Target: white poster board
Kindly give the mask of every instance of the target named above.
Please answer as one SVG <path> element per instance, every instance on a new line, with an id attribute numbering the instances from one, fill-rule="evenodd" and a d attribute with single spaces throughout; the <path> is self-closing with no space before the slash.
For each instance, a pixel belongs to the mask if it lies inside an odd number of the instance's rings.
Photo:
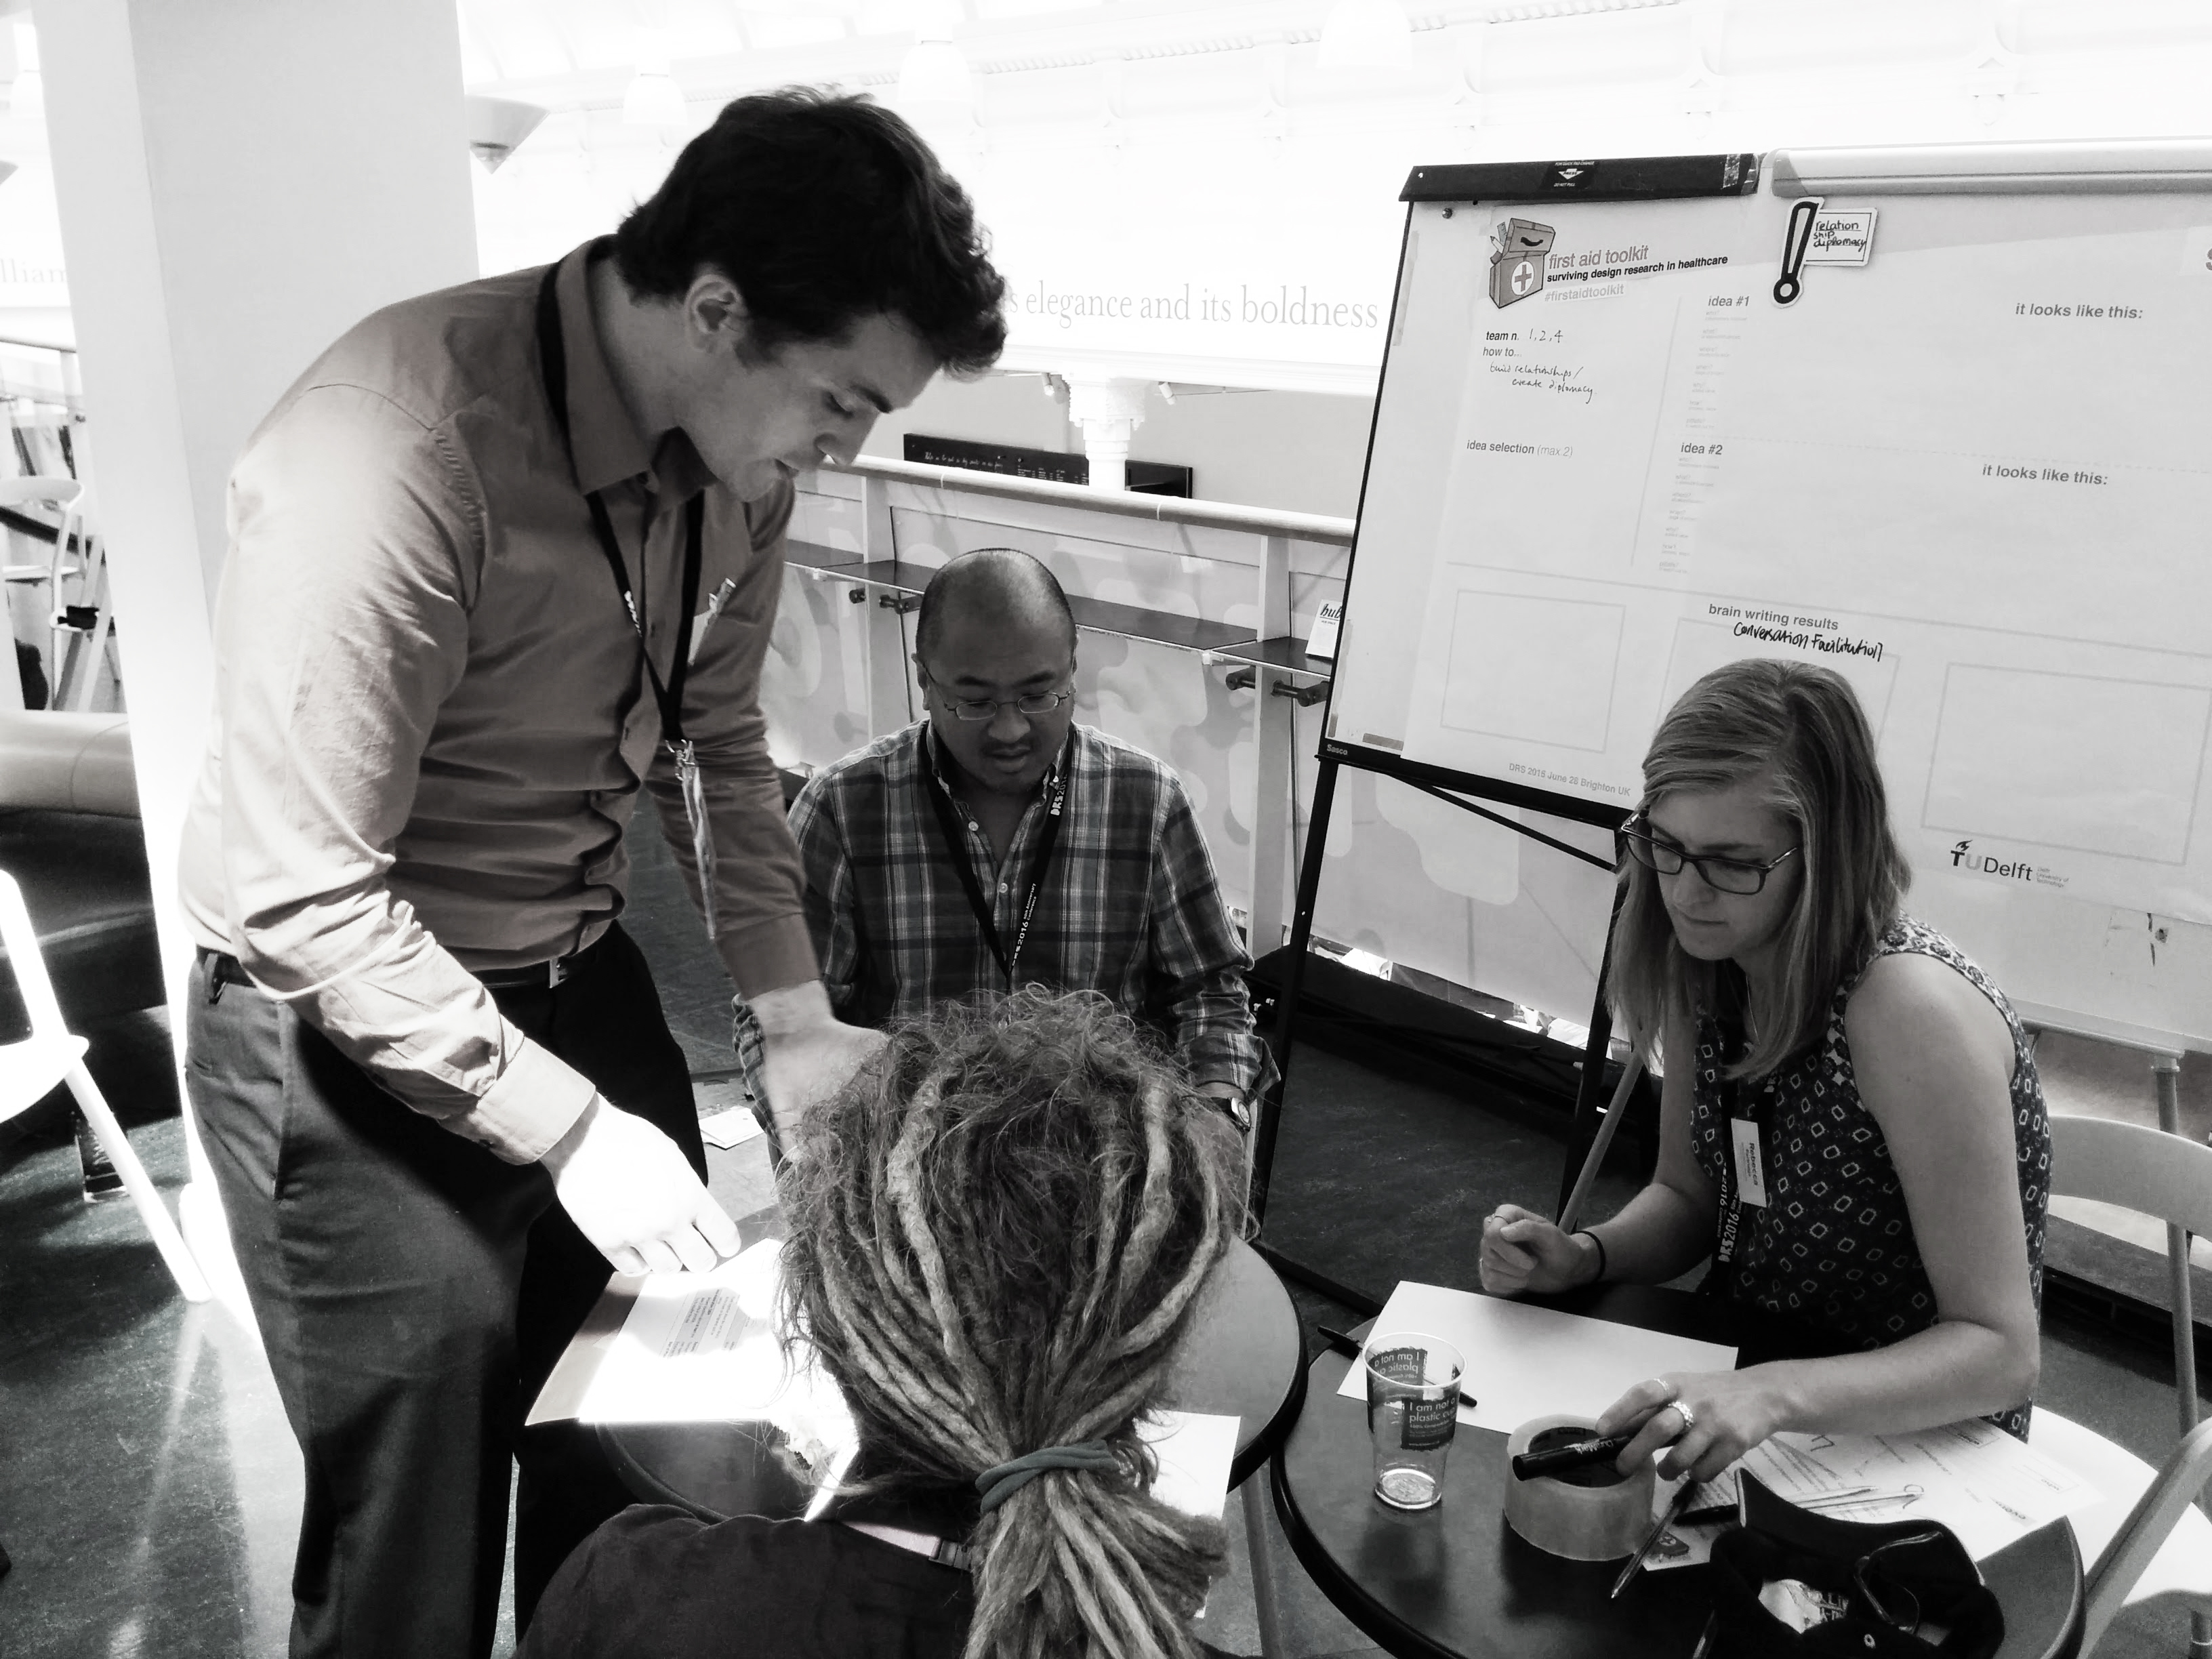
<path id="1" fill-rule="evenodd" d="M 1828 665 L 1854 683 L 1877 730 L 1894 823 L 1917 875 L 1911 908 L 1954 932 L 2025 1002 L 2106 1024 L 2212 1040 L 2212 144 L 2097 163 L 2094 152 L 1987 149 L 1930 190 L 1942 151 L 1770 156 L 1757 194 L 1663 201 L 1413 204 L 1349 591 L 1326 753 L 1413 763 L 1627 811 L 1639 796 L 1641 754 L 1665 708 L 1702 672 L 1747 654 Z"/>

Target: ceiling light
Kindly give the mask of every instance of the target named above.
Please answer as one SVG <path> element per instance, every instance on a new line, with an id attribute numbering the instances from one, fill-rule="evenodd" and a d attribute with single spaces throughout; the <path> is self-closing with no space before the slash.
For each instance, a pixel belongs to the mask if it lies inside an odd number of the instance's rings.
<path id="1" fill-rule="evenodd" d="M 1326 15 L 1319 41 L 1318 61 L 1322 69 L 1404 69 L 1412 63 L 1411 26 L 1399 0 L 1337 0 Z"/>
<path id="2" fill-rule="evenodd" d="M 910 116 L 974 110 L 976 100 L 973 76 L 965 58 L 948 39 L 919 39 L 902 63 L 897 82 L 897 101 L 902 111 Z"/>
<path id="3" fill-rule="evenodd" d="M 684 94 L 665 65 L 640 65 L 625 94 L 622 108 L 622 119 L 628 125 L 656 127 L 665 130 L 679 129 L 689 124 L 689 107 Z"/>
<path id="4" fill-rule="evenodd" d="M 470 149 L 489 173 L 496 171 L 508 155 L 527 138 L 544 118 L 547 112 L 543 107 L 520 101 L 471 94 L 465 100 Z"/>

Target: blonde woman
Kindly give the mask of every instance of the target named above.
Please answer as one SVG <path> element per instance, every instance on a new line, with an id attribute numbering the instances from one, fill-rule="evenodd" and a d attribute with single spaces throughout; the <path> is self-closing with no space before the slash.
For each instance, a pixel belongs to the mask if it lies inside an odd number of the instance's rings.
<path id="1" fill-rule="evenodd" d="M 1652 1182 L 1615 1217 L 1568 1235 L 1534 1212 L 1505 1205 L 1486 1219 L 1480 1273 L 1492 1294 L 1557 1291 L 1601 1279 L 1662 1283 L 1712 1259 L 1704 1288 L 1752 1309 L 1811 1326 L 1838 1357 L 1656 1377 L 1630 1390 L 1600 1420 L 1603 1432 L 1639 1431 L 1620 1461 L 1628 1469 L 1664 1447 L 1660 1473 L 1708 1478 L 1776 1431 L 1902 1431 L 1984 1414 L 2023 1437 L 2036 1379 L 2049 1139 L 2040 1085 L 2023 1030 L 2000 990 L 1947 939 L 1899 910 L 1910 872 L 1893 836 L 1870 729 L 1846 681 L 1817 666 L 1753 659 L 1716 670 L 1689 689 L 1658 729 L 1644 763 L 1644 799 L 1630 822 L 1608 998 L 1622 1030 L 1664 1065 L 1658 1164 Z"/>

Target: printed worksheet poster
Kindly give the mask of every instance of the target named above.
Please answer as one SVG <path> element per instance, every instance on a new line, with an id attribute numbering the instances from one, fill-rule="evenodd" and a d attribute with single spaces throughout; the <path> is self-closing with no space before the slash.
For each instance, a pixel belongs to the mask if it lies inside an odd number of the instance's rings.
<path id="1" fill-rule="evenodd" d="M 2212 923 L 2212 194 L 2171 192 L 1786 198 L 1759 195 L 1649 204 L 1415 206 L 1343 631 L 1329 737 L 1336 744 L 1627 810 L 1640 794 L 1639 760 L 1664 709 L 1703 672 L 1748 654 L 1823 664 L 1852 682 L 1877 729 L 1893 817 L 1916 871 L 1963 890 L 2121 908 L 2158 920 Z"/>

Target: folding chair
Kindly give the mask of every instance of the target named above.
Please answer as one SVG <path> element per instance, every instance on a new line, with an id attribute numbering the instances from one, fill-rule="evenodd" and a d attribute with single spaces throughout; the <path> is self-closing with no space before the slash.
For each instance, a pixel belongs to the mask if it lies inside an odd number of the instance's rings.
<path id="1" fill-rule="evenodd" d="M 0 579 L 12 586 L 43 585 L 46 589 L 50 622 L 49 684 L 53 687 L 49 706 L 64 707 L 61 690 L 66 628 L 60 620 L 64 610 L 64 584 L 84 574 L 81 481 L 67 477 L 32 476 L 0 479 L 0 507 L 41 507 L 59 513 L 52 552 L 45 561 L 0 563 Z M 77 542 L 78 562 L 71 559 L 71 542 Z"/>
<path id="2" fill-rule="evenodd" d="M 2089 1567 L 2081 1654 L 2089 1656 L 2123 1606 L 2154 1600 L 2188 1607 L 2192 1613 L 2192 1659 L 2212 1656 L 2212 1526 L 2201 1506 L 2201 1494 L 2212 1473 L 2212 1422 L 2198 1424 L 2188 1265 L 2188 1235 L 2212 1233 L 2212 1149 L 2186 1137 L 2140 1125 L 2084 1115 L 2057 1115 L 2051 1117 L 2052 1194 L 2096 1200 L 2166 1220 L 2174 1261 L 2174 1320 L 2180 1442 L 2158 1472 L 2093 1431 L 2038 1405 L 2032 1421 L 2030 1443 L 2097 1486 L 2106 1496 L 2099 1509 L 2075 1517 L 2075 1531 Z"/>
<path id="3" fill-rule="evenodd" d="M 82 1061 L 88 1042 L 67 1030 L 31 921 L 15 878 L 0 870 L 0 938 L 32 1027 L 27 1039 L 0 1046 L 0 1121 L 21 1114 L 64 1082 L 119 1175 L 181 1293 L 191 1302 L 208 1299 L 210 1288 L 145 1170 Z"/>

